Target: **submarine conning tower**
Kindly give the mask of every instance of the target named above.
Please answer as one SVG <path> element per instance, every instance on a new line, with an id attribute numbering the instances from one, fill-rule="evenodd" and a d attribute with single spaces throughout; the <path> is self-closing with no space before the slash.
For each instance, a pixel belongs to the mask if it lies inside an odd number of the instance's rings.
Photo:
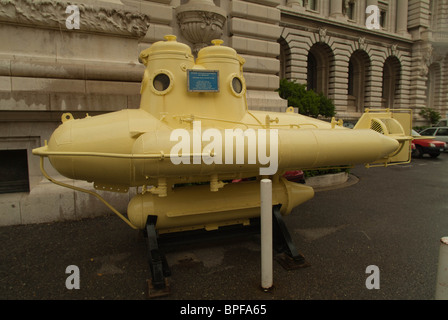
<path id="1" fill-rule="evenodd" d="M 190 126 L 192 121 L 199 120 L 206 124 L 208 120 L 214 122 L 215 127 L 220 123 L 227 127 L 229 122 L 240 122 L 247 112 L 246 91 L 246 85 L 242 70 L 245 61 L 233 48 L 222 46 L 223 40 L 212 40 L 213 45 L 199 50 L 196 61 L 189 46 L 176 41 L 176 35 L 166 35 L 164 41 L 158 41 L 149 48 L 141 52 L 140 59 L 146 67 L 143 78 L 141 89 L 141 99 L 140 108 L 148 112 L 158 119 L 163 119 L 166 123 L 175 127 L 184 126 Z"/>

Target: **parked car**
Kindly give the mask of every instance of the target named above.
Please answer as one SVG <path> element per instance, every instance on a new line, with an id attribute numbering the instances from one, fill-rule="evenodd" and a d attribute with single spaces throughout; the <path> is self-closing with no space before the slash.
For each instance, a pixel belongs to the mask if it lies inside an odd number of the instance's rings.
<path id="1" fill-rule="evenodd" d="M 448 127 L 431 127 L 421 131 L 420 134 L 423 136 L 432 136 L 436 138 L 437 140 L 442 141 L 446 143 L 448 143 Z"/>
<path id="2" fill-rule="evenodd" d="M 442 141 L 434 140 L 434 137 L 428 136 L 423 136 L 412 129 L 412 135 L 414 139 L 412 143 L 412 157 L 421 157 L 425 154 L 429 154 L 433 158 L 439 157 L 440 153 L 446 150 L 446 143 Z"/>
<path id="3" fill-rule="evenodd" d="M 289 181 L 300 183 L 305 183 L 305 179 L 304 172 L 301 170 L 297 170 L 293 171 L 288 171 L 282 176 L 285 178 Z"/>
<path id="4" fill-rule="evenodd" d="M 448 119 L 442 119 L 433 127 L 447 127 L 448 125 Z"/>

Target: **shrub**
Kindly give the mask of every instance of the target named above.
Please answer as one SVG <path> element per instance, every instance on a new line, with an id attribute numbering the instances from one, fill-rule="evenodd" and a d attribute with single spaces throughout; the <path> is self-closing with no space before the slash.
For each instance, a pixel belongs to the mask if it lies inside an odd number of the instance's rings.
<path id="1" fill-rule="evenodd" d="M 320 93 L 316 93 L 312 90 L 307 90 L 306 85 L 297 83 L 294 81 L 289 81 L 283 78 L 280 82 L 280 86 L 278 90 L 280 97 L 288 100 L 288 106 L 290 106 L 298 108 L 300 114 L 317 118 L 318 116 L 331 117 L 335 116 L 335 107 L 332 101 Z"/>
<path id="2" fill-rule="evenodd" d="M 426 120 L 432 125 L 437 123 L 441 118 L 441 117 L 440 113 L 428 107 L 427 108 L 423 108 L 419 113 L 420 117 L 421 116 Z"/>
<path id="3" fill-rule="evenodd" d="M 315 170 L 305 170 L 304 173 L 305 178 L 329 174 L 334 174 L 344 172 L 350 173 L 350 167 L 342 167 L 340 168 L 334 168 Z"/>

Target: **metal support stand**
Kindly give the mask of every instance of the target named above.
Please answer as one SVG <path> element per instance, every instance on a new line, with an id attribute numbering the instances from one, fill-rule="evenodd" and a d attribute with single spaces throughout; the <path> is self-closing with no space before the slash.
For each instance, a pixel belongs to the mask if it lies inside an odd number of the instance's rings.
<path id="1" fill-rule="evenodd" d="M 170 272 L 166 258 L 162 251 L 159 249 L 156 230 L 155 229 L 156 222 L 157 220 L 157 216 L 148 216 L 146 226 L 147 242 L 148 248 L 150 269 L 152 278 L 149 280 L 147 280 L 148 284 L 148 294 L 149 298 L 164 296 L 168 295 L 170 292 L 169 285 L 166 277 L 170 276 L 171 272 Z"/>
<path id="2" fill-rule="evenodd" d="M 263 291 L 268 292 L 272 289 L 273 285 L 273 236 L 272 193 L 272 181 L 269 179 L 262 179 L 260 182 L 260 193 L 261 203 L 260 207 L 261 211 L 260 215 L 261 227 L 261 287 Z"/>
<path id="3" fill-rule="evenodd" d="M 300 253 L 298 251 L 292 240 L 292 239 L 280 212 L 281 205 L 273 206 L 273 224 L 274 246 L 275 250 L 280 253 L 274 258 L 287 270 L 292 270 L 296 269 L 310 266 L 310 264 L 305 260 L 304 256 Z"/>
<path id="4" fill-rule="evenodd" d="M 194 243 L 200 243 L 206 240 L 208 244 L 213 241 L 251 235 L 260 233 L 260 218 L 251 219 L 250 226 L 232 226 L 222 227 L 218 230 L 212 231 L 207 231 L 201 230 L 180 232 L 175 234 L 166 234 L 158 236 L 155 228 L 157 220 L 157 216 L 148 216 L 145 231 L 147 237 L 148 255 L 151 274 L 151 279 L 147 280 L 148 286 L 148 297 L 153 298 L 170 295 L 170 287 L 167 279 L 171 274 L 166 258 L 163 252 L 172 248 L 177 248 L 181 245 L 190 245 Z M 291 270 L 311 266 L 299 252 L 294 244 L 280 212 L 281 205 L 272 206 L 273 249 L 278 253 L 274 259 L 287 270 Z"/>

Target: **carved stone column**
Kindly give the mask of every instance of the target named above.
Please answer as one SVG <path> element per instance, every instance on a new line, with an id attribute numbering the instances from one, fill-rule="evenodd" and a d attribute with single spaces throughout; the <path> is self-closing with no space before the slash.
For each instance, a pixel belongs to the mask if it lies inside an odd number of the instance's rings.
<path id="1" fill-rule="evenodd" d="M 305 7 L 304 4 L 304 0 L 287 0 L 287 5 L 293 8 L 297 9 L 301 9 Z"/>
<path id="2" fill-rule="evenodd" d="M 408 14 L 408 0 L 397 0 L 397 21 L 396 32 L 400 34 L 405 34 L 409 31 L 407 30 Z"/>
<path id="3" fill-rule="evenodd" d="M 214 4 L 212 0 L 190 0 L 187 4 L 181 5 L 175 9 L 177 19 L 182 34 L 187 40 L 193 44 L 193 52 L 196 56 L 200 49 L 211 44 L 211 40 L 221 38 L 223 33 L 223 29 L 226 19 L 226 14 L 225 10 L 218 7 Z"/>
<path id="4" fill-rule="evenodd" d="M 343 17 L 343 13 L 342 8 L 343 10 L 342 4 L 343 4 L 342 0 L 331 0 L 330 5 L 330 17 L 337 18 L 341 18 Z"/>

